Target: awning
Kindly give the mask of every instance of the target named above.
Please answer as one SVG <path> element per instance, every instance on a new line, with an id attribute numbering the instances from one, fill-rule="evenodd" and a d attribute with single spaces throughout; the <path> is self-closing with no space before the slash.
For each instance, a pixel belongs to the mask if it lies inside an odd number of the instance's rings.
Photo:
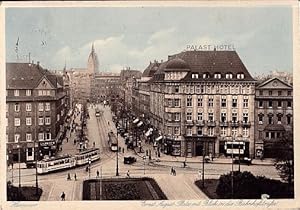
<path id="1" fill-rule="evenodd" d="M 164 136 L 160 136 L 156 138 L 155 141 L 160 141 L 163 137 Z"/>
<path id="2" fill-rule="evenodd" d="M 137 125 L 137 127 L 139 127 L 143 125 L 143 122 L 141 120 Z"/>
<path id="3" fill-rule="evenodd" d="M 135 124 L 140 121 L 139 120 L 138 118 L 137 118 L 132 122 Z"/>

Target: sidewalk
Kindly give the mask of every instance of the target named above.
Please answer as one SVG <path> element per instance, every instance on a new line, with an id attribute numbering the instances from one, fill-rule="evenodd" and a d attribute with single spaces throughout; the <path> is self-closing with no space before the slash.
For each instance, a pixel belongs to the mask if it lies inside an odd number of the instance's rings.
<path id="1" fill-rule="evenodd" d="M 188 158 L 183 157 L 168 155 L 165 154 L 161 152 L 159 158 L 155 156 L 154 148 L 151 144 L 147 144 L 143 143 L 142 147 L 143 153 L 139 153 L 139 149 L 138 147 L 134 148 L 135 153 L 141 158 L 146 155 L 146 150 L 151 151 L 151 158 L 159 161 L 161 165 L 162 161 L 163 163 L 174 162 L 179 162 L 183 163 L 186 159 L 186 163 L 202 163 L 202 156 L 192 157 L 186 157 Z M 270 158 L 268 159 L 262 159 L 264 160 L 257 159 L 253 159 L 251 164 L 254 165 L 266 165 L 273 166 L 274 164 L 274 160 Z M 227 158 L 226 157 L 222 157 L 220 158 L 215 158 L 209 163 L 214 164 L 232 164 L 232 160 L 231 157 Z"/>

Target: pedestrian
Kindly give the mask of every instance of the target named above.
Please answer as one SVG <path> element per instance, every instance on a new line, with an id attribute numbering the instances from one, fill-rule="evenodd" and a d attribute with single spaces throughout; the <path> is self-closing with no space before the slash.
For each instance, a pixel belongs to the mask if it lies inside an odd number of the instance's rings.
<path id="1" fill-rule="evenodd" d="M 127 174 L 127 178 L 130 178 L 130 173 L 128 169 Z"/>
<path id="2" fill-rule="evenodd" d="M 61 200 L 64 201 L 65 201 L 65 193 L 63 191 L 61 195 Z"/>
<path id="3" fill-rule="evenodd" d="M 67 180 L 71 180 L 70 173 L 68 173 L 67 178 Z"/>
<path id="4" fill-rule="evenodd" d="M 77 176 L 75 172 L 74 177 L 75 181 L 77 181 Z"/>
<path id="5" fill-rule="evenodd" d="M 95 177 L 99 178 L 99 171 L 97 170 L 96 174 L 97 176 Z"/>

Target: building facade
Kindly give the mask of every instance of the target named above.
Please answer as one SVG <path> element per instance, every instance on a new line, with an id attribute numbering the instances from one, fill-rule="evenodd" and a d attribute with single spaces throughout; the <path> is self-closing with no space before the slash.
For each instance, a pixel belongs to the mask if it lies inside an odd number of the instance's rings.
<path id="1" fill-rule="evenodd" d="M 277 78 L 271 78 L 261 83 L 256 87 L 255 110 L 255 154 L 257 158 L 270 158 L 275 157 L 274 151 L 275 151 L 272 147 L 274 142 L 278 140 L 283 137 L 284 133 L 289 132 L 293 132 L 293 89 L 291 85 Z"/>
<path id="2" fill-rule="evenodd" d="M 216 156 L 223 155 L 238 154 L 243 156 L 254 157 L 254 112 L 255 90 L 255 81 L 250 74 L 235 51 L 215 51 L 187 51 L 175 55 L 169 56 L 166 62 L 157 63 L 158 67 L 150 69 L 154 74 L 148 82 L 148 86 L 150 87 L 149 98 L 143 101 L 149 101 L 150 119 L 152 125 L 159 130 L 159 133 L 164 136 L 160 143 L 161 150 L 167 154 L 182 156 L 196 156 L 204 154 L 206 155 L 210 154 Z M 143 99 L 139 92 L 137 98 L 139 101 L 138 106 L 141 107 Z"/>
<path id="3" fill-rule="evenodd" d="M 63 78 L 54 74 L 49 71 L 42 68 L 39 64 L 27 63 L 6 63 L 6 131 L 7 153 L 8 162 L 10 163 L 19 161 L 24 162 L 32 161 L 38 158 L 55 155 L 58 141 L 63 129 L 67 110 L 66 103 L 66 94 L 63 85 Z"/>

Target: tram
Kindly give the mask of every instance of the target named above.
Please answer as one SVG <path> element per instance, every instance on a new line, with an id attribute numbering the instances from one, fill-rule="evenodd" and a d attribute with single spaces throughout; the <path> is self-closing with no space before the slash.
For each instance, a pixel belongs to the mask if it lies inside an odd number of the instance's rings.
<path id="1" fill-rule="evenodd" d="M 93 149 L 88 149 L 81 152 L 75 155 L 76 162 L 76 166 L 79 166 L 83 165 L 88 164 L 89 159 L 90 159 L 92 163 L 93 162 L 100 159 L 100 152 L 99 148 L 91 148 Z"/>
<path id="2" fill-rule="evenodd" d="M 118 151 L 118 144 L 117 139 L 114 133 L 112 131 L 108 133 L 108 140 L 109 146 L 111 150 L 111 151 L 115 152 Z"/>
<path id="3" fill-rule="evenodd" d="M 42 160 L 37 162 L 37 173 L 40 174 L 44 174 L 55 171 L 72 168 L 76 166 L 76 162 L 75 157 L 73 157 L 69 155 L 65 155 L 58 157 L 54 157 Z"/>

